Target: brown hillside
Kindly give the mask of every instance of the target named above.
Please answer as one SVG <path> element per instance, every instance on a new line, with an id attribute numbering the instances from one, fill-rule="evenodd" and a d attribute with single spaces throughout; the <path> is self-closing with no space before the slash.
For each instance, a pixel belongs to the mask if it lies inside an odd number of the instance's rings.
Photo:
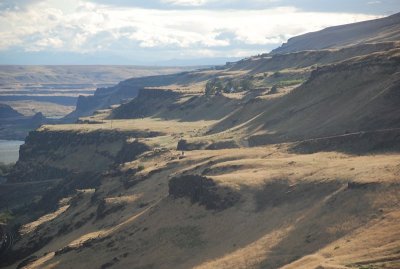
<path id="1" fill-rule="evenodd" d="M 392 41 L 399 40 L 400 36 L 400 12 L 391 16 L 379 19 L 332 27 L 313 33 L 309 33 L 289 39 L 287 43 L 283 44 L 280 48 L 275 49 L 272 53 L 277 54 L 287 53 L 306 50 L 317 50 L 331 48 L 337 48 L 352 45 L 375 42 Z"/>
<path id="2" fill-rule="evenodd" d="M 313 72 L 309 80 L 293 91 L 277 100 L 270 101 L 260 101 L 254 104 L 248 104 L 219 123 L 213 129 L 214 133 L 231 127 L 232 121 L 239 122 L 239 128 L 246 129 L 251 136 L 250 141 L 254 144 L 274 143 L 345 134 L 347 132 L 355 132 L 400 127 L 399 114 L 399 92 L 400 84 L 399 75 L 400 59 L 399 50 L 393 50 L 386 53 L 376 53 L 368 56 L 356 58 L 338 64 L 328 65 Z"/>

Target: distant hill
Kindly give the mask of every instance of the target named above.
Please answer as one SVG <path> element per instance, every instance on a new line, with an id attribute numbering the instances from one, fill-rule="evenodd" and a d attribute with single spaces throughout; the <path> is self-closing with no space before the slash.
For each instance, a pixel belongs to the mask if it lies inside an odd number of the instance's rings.
<path id="1" fill-rule="evenodd" d="M 31 116 L 26 116 L 13 109 L 13 108 L 6 104 L 0 104 L 0 139 L 11 140 L 23 140 L 28 134 L 31 131 L 46 123 L 52 123 L 53 121 L 48 119 L 40 112 L 35 114 Z"/>
<path id="2" fill-rule="evenodd" d="M 25 83 L 34 84 L 105 84 L 116 83 L 122 80 L 134 77 L 139 77 L 155 75 L 170 74 L 192 69 L 188 67 L 163 67 L 141 66 L 123 66 L 101 65 L 34 65 L 30 66 L 22 65 L 2 65 L 0 68 L 0 85 L 17 84 L 23 84 Z"/>
<path id="3" fill-rule="evenodd" d="M 76 104 L 81 102 L 85 98 L 81 97 L 78 102 L 78 96 L 84 96 L 92 94 L 96 88 L 102 88 L 108 86 L 114 85 L 119 82 L 127 79 L 140 77 L 171 74 L 193 69 L 195 67 L 168 67 L 136 66 L 76 65 L 71 66 L 63 65 L 33 65 L 29 66 L 23 65 L 0 65 L 0 102 L 7 105 L 0 108 L 0 117 L 1 121 L 0 126 L 0 138 L 5 138 L 10 139 L 17 136 L 20 139 L 24 139 L 27 133 L 38 126 L 39 121 L 31 120 L 30 117 L 36 114 L 55 119 L 65 116 L 75 109 Z M 14 123 L 15 117 L 28 116 L 23 120 L 19 118 Z"/>
<path id="4" fill-rule="evenodd" d="M 327 28 L 317 32 L 309 33 L 291 38 L 284 44 L 280 47 L 272 51 L 272 54 L 279 54 L 295 52 L 307 50 L 317 50 L 331 48 L 338 48 L 353 45 L 378 42 L 391 41 L 400 40 L 400 12 L 391 16 L 380 19 L 373 20 L 338 26 Z"/>
<path id="5" fill-rule="evenodd" d="M 288 43 L 270 53 L 247 58 L 233 63 L 228 63 L 224 66 L 197 71 L 191 71 L 169 75 L 158 75 L 146 77 L 129 79 L 121 82 L 115 86 L 107 88 L 99 88 L 93 96 L 82 96 L 78 101 L 76 110 L 67 116 L 66 120 L 74 120 L 81 116 L 91 115 L 95 110 L 107 108 L 112 105 L 119 104 L 129 99 L 135 98 L 141 89 L 151 87 L 180 87 L 184 88 L 188 85 L 205 83 L 209 80 L 219 76 L 232 76 L 223 72 L 229 71 L 237 77 L 254 76 L 258 74 L 269 75 L 268 72 L 283 76 L 275 81 L 284 80 L 284 83 L 303 80 L 307 79 L 313 69 L 319 66 L 336 63 L 355 57 L 383 51 L 391 50 L 399 47 L 400 35 L 400 13 L 385 18 L 340 26 L 331 27 L 318 32 L 303 35 L 290 39 Z M 288 69 L 297 71 L 287 73 Z M 287 70 L 284 72 L 277 72 L 281 70 Z M 269 80 L 274 82 L 273 78 Z"/>
<path id="6" fill-rule="evenodd" d="M 0 118 L 4 118 L 17 117 L 23 116 L 23 115 L 15 110 L 11 107 L 5 104 L 0 104 Z"/>

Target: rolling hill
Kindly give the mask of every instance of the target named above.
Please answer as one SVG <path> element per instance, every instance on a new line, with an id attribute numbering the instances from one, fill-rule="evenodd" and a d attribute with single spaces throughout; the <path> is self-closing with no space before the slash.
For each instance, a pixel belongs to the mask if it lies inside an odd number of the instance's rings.
<path id="1" fill-rule="evenodd" d="M 316 50 L 332 48 L 339 48 L 348 46 L 361 44 L 399 40 L 400 35 L 400 31 L 398 26 L 400 22 L 400 14 L 398 13 L 387 17 L 374 20 L 332 27 L 313 33 L 309 33 L 289 39 L 287 43 L 272 51 L 273 54 L 277 54 L 288 53 L 307 50 Z"/>

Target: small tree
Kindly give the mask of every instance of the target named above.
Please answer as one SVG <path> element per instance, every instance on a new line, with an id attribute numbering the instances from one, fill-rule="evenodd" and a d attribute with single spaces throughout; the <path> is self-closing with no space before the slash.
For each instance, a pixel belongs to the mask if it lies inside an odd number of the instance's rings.
<path id="1" fill-rule="evenodd" d="M 282 76 L 282 74 L 278 71 L 277 71 L 273 73 L 273 77 L 276 78 L 278 78 Z"/>
<path id="2" fill-rule="evenodd" d="M 248 78 L 246 78 L 241 81 L 241 86 L 242 90 L 247 91 L 252 89 L 253 88 L 253 84 L 251 80 Z"/>
<path id="3" fill-rule="evenodd" d="M 224 89 L 224 85 L 222 80 L 218 78 L 216 78 L 207 82 L 205 90 L 205 94 L 208 95 L 216 95 L 217 93 L 221 93 Z"/>
<path id="4" fill-rule="evenodd" d="M 278 91 L 278 89 L 276 85 L 274 85 L 271 89 L 269 93 L 270 94 L 276 94 Z"/>
<path id="5" fill-rule="evenodd" d="M 234 88 L 233 85 L 232 80 L 230 80 L 225 84 L 224 91 L 225 93 L 229 93 L 232 92 L 231 89 Z"/>
<path id="6" fill-rule="evenodd" d="M 213 81 L 209 80 L 211 81 L 209 81 L 206 83 L 205 94 L 208 95 L 213 95 L 215 94 L 215 90 Z"/>
<path id="7" fill-rule="evenodd" d="M 216 93 L 221 93 L 223 90 L 224 86 L 221 80 L 220 79 L 216 79 L 215 84 L 215 89 Z"/>

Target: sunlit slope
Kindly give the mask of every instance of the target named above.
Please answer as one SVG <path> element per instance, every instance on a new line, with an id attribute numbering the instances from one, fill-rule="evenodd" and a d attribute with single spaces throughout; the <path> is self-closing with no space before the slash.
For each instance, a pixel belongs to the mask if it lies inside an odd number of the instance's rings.
<path id="1" fill-rule="evenodd" d="M 246 104 L 239 110 L 223 120 L 214 127 L 214 133 L 231 128 L 243 128 L 253 139 L 254 143 L 269 143 L 298 140 L 328 136 L 341 135 L 346 133 L 394 128 L 400 128 L 399 116 L 399 92 L 400 82 L 399 78 L 400 56 L 398 49 L 387 52 L 377 53 L 362 57 L 355 58 L 336 64 L 325 66 L 313 72 L 311 76 L 305 83 L 288 94 L 278 99 L 257 102 Z"/>
<path id="2" fill-rule="evenodd" d="M 398 155 L 381 155 L 357 157 L 334 153 L 321 153 L 310 155 L 288 154 L 284 147 L 264 147 L 262 148 L 188 152 L 185 158 L 179 158 L 180 152 L 170 151 L 149 158 L 147 153 L 123 166 L 120 173 L 110 173 L 97 180 L 97 188 L 77 192 L 72 198 L 61 203 L 58 211 L 34 223 L 24 226 L 22 239 L 14 246 L 16 253 L 31 248 L 34 252 L 28 268 L 69 268 L 73 267 L 104 268 L 311 268 L 358 268 L 362 265 L 380 268 L 397 268 L 400 258 L 397 252 L 400 245 L 398 234 L 399 201 L 397 176 L 400 171 Z M 174 197 L 170 181 L 184 175 L 189 183 L 182 185 L 183 198 Z M 201 175 L 215 183 L 214 187 L 210 188 L 189 180 L 192 175 Z M 190 190 L 201 187 L 203 192 L 196 194 Z M 97 177 L 85 176 L 93 181 Z M 35 251 L 34 245 L 41 246 Z"/>
<path id="3" fill-rule="evenodd" d="M 317 50 L 329 48 L 335 48 L 365 43 L 399 40 L 400 36 L 400 14 L 398 13 L 391 16 L 379 19 L 345 25 L 331 27 L 314 33 L 309 33 L 289 39 L 288 42 L 273 51 L 274 54 L 308 50 Z"/>

